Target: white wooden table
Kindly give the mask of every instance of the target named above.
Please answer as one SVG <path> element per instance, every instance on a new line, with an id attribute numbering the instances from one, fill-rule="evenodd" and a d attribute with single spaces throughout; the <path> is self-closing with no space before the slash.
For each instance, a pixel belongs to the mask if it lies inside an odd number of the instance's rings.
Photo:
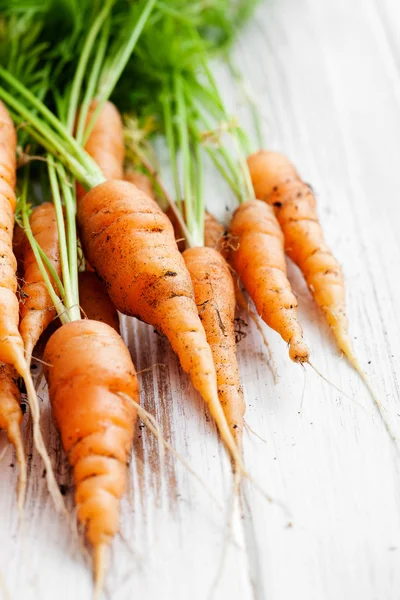
<path id="1" fill-rule="evenodd" d="M 317 367 L 346 394 L 338 393 L 308 368 L 302 410 L 303 370 L 289 361 L 286 346 L 274 332 L 266 331 L 280 376 L 276 386 L 268 368 L 260 335 L 251 322 L 238 349 L 247 405 L 246 421 L 267 443 L 246 432 L 244 452 L 247 466 L 266 490 L 288 506 L 292 526 L 288 528 L 288 517 L 275 505 L 271 505 L 250 485 L 245 486 L 242 518 L 235 512 L 234 535 L 217 588 L 212 590 L 223 548 L 227 509 L 220 511 L 197 481 L 169 454 L 161 474 L 156 440 L 144 428 L 138 428 L 131 468 L 131 488 L 122 505 L 122 533 L 113 543 L 106 593 L 114 600 L 224 599 L 235 600 L 396 600 L 400 599 L 400 463 L 363 385 L 336 349 L 333 338 L 308 293 L 295 266 L 288 269 L 300 303 L 299 315 Z M 400 361 L 400 321 L 397 300 L 400 293 L 400 3 L 396 0 L 266 0 L 244 32 L 236 48 L 236 59 L 247 78 L 262 115 L 267 147 L 286 152 L 317 191 L 320 216 L 329 242 L 343 266 L 346 278 L 351 333 L 359 359 L 370 375 L 393 428 L 400 435 L 400 406 L 398 372 Z M 30 482 L 23 535 L 18 535 L 14 488 L 16 481 L 15 457 L 1 433 L 0 451 L 5 448 L 0 467 L 0 569 L 3 597 L 21 600 L 85 600 L 91 595 L 91 572 L 67 523 L 57 517 L 48 496 L 40 464 L 27 431 Z M 227 507 L 231 483 L 229 464 L 214 427 L 165 340 L 141 323 L 126 322 L 126 338 L 139 371 L 156 363 L 168 364 L 141 375 L 142 404 L 162 422 L 164 434 L 207 484 L 220 504 Z M 43 409 L 43 430 L 72 513 L 71 480 L 57 435 L 50 421 L 44 383 L 38 385 Z M 233 109 L 242 114 L 241 93 L 221 66 L 216 68 Z M 221 215 L 228 201 L 224 187 L 211 181 L 208 196 L 210 208 Z"/>

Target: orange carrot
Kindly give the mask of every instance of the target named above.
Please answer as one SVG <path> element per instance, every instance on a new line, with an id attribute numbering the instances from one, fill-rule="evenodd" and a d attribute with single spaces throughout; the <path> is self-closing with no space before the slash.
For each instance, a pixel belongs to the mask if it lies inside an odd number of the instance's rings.
<path id="1" fill-rule="evenodd" d="M 183 369 L 190 375 L 195 388 L 199 391 L 209 407 L 212 415 L 219 427 L 221 436 L 238 466 L 242 469 L 242 461 L 219 401 L 216 380 L 216 374 L 211 351 L 198 315 L 189 274 L 175 243 L 173 228 L 169 220 L 154 201 L 132 184 L 122 181 L 108 181 L 92 189 L 78 204 L 78 220 L 84 252 L 89 261 L 106 284 L 110 296 L 117 309 L 124 314 L 135 316 L 152 325 L 165 335 L 178 355 Z"/>
<path id="2" fill-rule="evenodd" d="M 25 359 L 23 341 L 18 329 L 19 319 L 19 308 L 17 294 L 16 261 L 12 248 L 12 240 L 14 225 L 14 216 L 16 205 L 15 187 L 16 179 L 16 151 L 17 139 L 15 129 L 11 119 L 4 105 L 0 101 L 0 259 L 0 331 L 1 335 L 0 352 L 0 362 L 5 363 L 13 367 L 24 380 L 33 417 L 35 445 L 45 464 L 49 489 L 57 506 L 63 508 L 63 502 L 55 480 L 50 460 L 41 435 L 39 419 L 39 406 L 32 378 Z M 20 487 L 19 507 L 23 504 L 24 487 Z M 19 463 L 21 471 L 25 469 L 24 464 Z M 18 435 L 14 427 L 15 435 Z M 23 443 L 19 439 L 18 444 Z"/>
<path id="3" fill-rule="evenodd" d="M 224 240 L 225 232 L 224 226 L 212 215 L 209 212 L 205 211 L 204 220 L 204 246 L 216 249 L 222 253 L 226 259 L 226 253 Z M 173 226 L 179 250 L 183 252 L 185 248 L 185 241 L 183 232 L 175 213 L 171 207 L 167 207 L 166 214 L 170 220 Z M 184 205 L 183 206 L 183 216 L 185 219 L 185 214 Z"/>
<path id="4" fill-rule="evenodd" d="M 332 328 L 340 348 L 350 359 L 354 356 L 348 334 L 348 323 L 346 314 L 344 280 L 342 270 L 326 244 L 316 211 L 316 201 L 311 188 L 301 180 L 295 168 L 284 155 L 274 152 L 261 151 L 249 157 L 248 163 L 256 195 L 273 207 L 285 239 L 285 249 L 290 258 L 301 268 L 309 288 L 317 304 L 325 313 L 328 323 Z"/>
<path id="5" fill-rule="evenodd" d="M 108 295 L 105 284 L 101 281 L 95 273 L 90 271 L 79 272 L 79 293 L 80 305 L 85 317 L 91 320 L 104 322 L 117 331 L 118 334 L 120 330 L 118 313 Z"/>
<path id="6" fill-rule="evenodd" d="M 150 177 L 139 171 L 133 171 L 129 170 L 125 172 L 124 177 L 125 181 L 127 181 L 133 184 L 145 193 L 151 198 L 155 199 L 155 194 L 154 187 L 150 178 Z"/>
<path id="7" fill-rule="evenodd" d="M 207 211 L 205 211 L 204 224 L 204 246 L 217 249 L 220 252 L 225 256 L 224 238 L 225 234 L 225 227 L 211 214 Z"/>
<path id="8" fill-rule="evenodd" d="M 123 179 L 123 165 L 125 154 L 124 136 L 122 120 L 120 114 L 116 108 L 110 101 L 105 102 L 98 115 L 92 130 L 85 145 L 85 149 L 92 157 L 98 165 L 106 179 Z M 97 101 L 93 100 L 91 104 L 86 121 L 89 126 L 95 111 L 97 107 Z"/>
<path id="9" fill-rule="evenodd" d="M 105 102 L 98 115 L 85 145 L 85 149 L 98 165 L 106 179 L 124 179 L 123 165 L 125 154 L 124 135 L 122 119 L 114 104 L 108 101 Z M 93 100 L 89 109 L 86 121 L 86 127 L 91 123 L 96 109 L 98 105 L 97 101 Z M 82 198 L 85 194 L 84 188 L 79 183 L 77 186 L 77 194 L 78 198 Z"/>
<path id="10" fill-rule="evenodd" d="M 20 428 L 23 416 L 20 404 L 20 394 L 17 383 L 18 379 L 18 375 L 11 365 L 0 363 L 0 428 L 6 431 L 9 441 L 14 445 L 19 467 L 18 494 L 18 501 L 19 509 L 22 510 L 24 500 L 26 492 L 27 475 L 26 470 L 26 462 L 22 440 Z"/>
<path id="11" fill-rule="evenodd" d="M 45 364 L 44 371 L 48 384 L 53 416 L 60 431 L 63 445 L 73 472 L 76 489 L 75 494 L 78 521 L 84 526 L 87 539 L 93 548 L 96 589 L 100 590 L 104 581 L 107 549 L 113 537 L 119 529 L 119 503 L 127 485 L 127 463 L 130 457 L 136 417 L 136 408 L 134 402 L 138 403 L 139 393 L 137 377 L 129 352 L 122 339 L 112 327 L 98 321 L 80 320 L 66 323 L 52 335 L 45 348 L 44 357 Z"/>
<path id="12" fill-rule="evenodd" d="M 20 294 L 20 308 L 21 320 L 19 328 L 25 347 L 27 360 L 29 363 L 33 349 L 42 333 L 56 316 L 56 311 L 42 276 L 31 246 L 26 238 L 23 253 L 24 270 L 23 277 L 23 283 Z M 50 203 L 45 203 L 33 209 L 30 219 L 30 224 L 33 236 L 49 260 L 58 276 L 61 276 L 58 232 L 54 206 Z"/>
<path id="13" fill-rule="evenodd" d="M 287 276 L 282 233 L 274 214 L 273 209 L 263 202 L 256 200 L 243 203 L 235 212 L 232 219 L 230 230 L 233 242 L 231 253 L 231 258 L 234 269 L 243 282 L 261 317 L 270 327 L 277 331 L 289 345 L 289 353 L 291 360 L 299 362 L 309 362 L 309 351 L 303 340 L 301 327 L 298 322 L 296 312 L 297 300 L 292 292 Z"/>
<path id="14" fill-rule="evenodd" d="M 227 263 L 218 251 L 212 248 L 202 247 L 196 247 L 185 250 L 183 256 L 192 280 L 197 308 L 212 352 L 217 375 L 218 395 L 233 436 L 239 448 L 241 448 L 244 419 L 245 406 L 237 361 L 234 326 L 235 308 L 235 294 L 234 283 Z"/>

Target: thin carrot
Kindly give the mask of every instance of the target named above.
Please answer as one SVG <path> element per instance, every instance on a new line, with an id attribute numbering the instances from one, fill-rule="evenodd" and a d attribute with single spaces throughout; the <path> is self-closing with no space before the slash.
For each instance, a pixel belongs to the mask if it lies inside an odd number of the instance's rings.
<path id="1" fill-rule="evenodd" d="M 283 231 L 286 252 L 301 269 L 317 305 L 323 310 L 336 338 L 338 345 L 352 363 L 355 359 L 348 333 L 348 321 L 346 316 L 344 279 L 341 267 L 326 244 L 316 211 L 316 200 L 310 187 L 302 181 L 295 168 L 283 154 L 263 150 L 248 157 L 248 164 L 256 195 L 274 208 L 276 216 Z"/>
<path id="2" fill-rule="evenodd" d="M 83 525 L 88 540 L 93 548 L 94 572 L 96 591 L 101 590 L 105 575 L 107 549 L 119 528 L 119 502 L 127 486 L 127 464 L 131 452 L 136 414 L 136 406 L 120 395 L 124 394 L 138 403 L 139 391 L 136 373 L 129 352 L 122 339 L 113 328 L 102 322 L 90 320 L 79 320 L 65 324 L 53 334 L 46 346 L 44 354 L 44 371 L 48 384 L 53 416 L 61 434 L 63 446 L 73 471 L 76 489 L 75 494 L 78 521 Z"/>
<path id="3" fill-rule="evenodd" d="M 21 320 L 19 328 L 25 347 L 27 363 L 30 362 L 33 349 L 42 333 L 57 315 L 52 299 L 47 289 L 29 241 L 25 238 L 23 263 L 24 267 L 23 276 L 23 283 L 20 293 L 20 308 Z M 30 218 L 31 232 L 50 263 L 58 277 L 61 277 L 61 272 L 58 231 L 54 206 L 50 203 L 44 203 L 33 209 Z"/>
<path id="4" fill-rule="evenodd" d="M 189 374 L 196 389 L 200 392 L 219 428 L 221 436 L 238 467 L 242 468 L 242 461 L 219 401 L 216 380 L 216 374 L 211 351 L 198 315 L 189 274 L 175 243 L 173 228 L 169 220 L 155 202 L 131 183 L 119 181 L 111 181 L 100 184 L 89 192 L 78 204 L 78 218 L 85 255 L 105 282 L 112 301 L 120 312 L 137 317 L 155 327 L 165 335 L 178 355 L 183 369 Z"/>
<path id="5" fill-rule="evenodd" d="M 20 427 L 23 416 L 20 404 L 20 394 L 17 383 L 18 375 L 16 371 L 9 365 L 4 363 L 0 363 L 0 428 L 6 431 L 9 441 L 14 445 L 16 453 L 19 469 L 18 488 L 18 507 L 21 512 L 26 494 L 27 474 L 26 459 L 25 457 Z"/>
<path id="6" fill-rule="evenodd" d="M 244 422 L 245 406 L 236 355 L 236 349 L 234 325 L 235 311 L 235 294 L 234 283 L 227 263 L 218 251 L 212 248 L 202 247 L 195 247 L 184 251 L 183 256 L 192 280 L 197 308 L 212 352 L 217 375 L 218 395 L 233 436 L 239 448 L 241 448 Z"/>
<path id="7" fill-rule="evenodd" d="M 14 215 L 16 207 L 15 185 L 16 181 L 16 152 L 17 138 L 14 126 L 4 104 L 0 101 L 0 251 L 0 330 L 1 334 L 0 353 L 0 361 L 12 366 L 24 380 L 32 413 L 35 445 L 45 464 L 49 490 L 58 508 L 63 509 L 64 504 L 56 483 L 50 460 L 43 441 L 40 429 L 39 405 L 31 375 L 25 358 L 23 341 L 18 329 L 19 319 L 19 308 L 17 294 L 16 261 L 12 248 L 12 240 L 14 225 Z M 21 496 L 18 503 L 24 503 Z"/>
<path id="8" fill-rule="evenodd" d="M 117 331 L 118 334 L 120 330 L 118 313 L 111 300 L 108 295 L 107 290 L 105 285 L 94 272 L 89 271 L 79 272 L 79 296 L 80 306 L 84 315 L 87 319 L 104 322 Z"/>
<path id="9" fill-rule="evenodd" d="M 273 211 L 266 203 L 256 200 L 242 203 L 234 213 L 230 228 L 230 233 L 234 242 L 231 252 L 231 258 L 234 269 L 243 282 L 260 315 L 269 326 L 278 332 L 289 345 L 289 355 L 292 360 L 300 363 L 309 361 L 309 350 L 304 342 L 301 328 L 298 322 L 296 312 L 297 300 L 291 290 L 287 275 L 283 244 L 283 236 Z"/>

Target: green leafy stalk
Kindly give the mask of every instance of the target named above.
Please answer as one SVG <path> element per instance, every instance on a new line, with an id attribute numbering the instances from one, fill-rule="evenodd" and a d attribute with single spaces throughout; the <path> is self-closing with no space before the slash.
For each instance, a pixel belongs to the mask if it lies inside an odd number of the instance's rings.
<path id="1" fill-rule="evenodd" d="M 177 161 L 177 155 L 174 131 L 172 113 L 171 102 L 169 93 L 165 91 L 162 96 L 161 100 L 163 108 L 164 127 L 166 136 L 174 182 L 176 201 L 180 212 L 182 213 L 182 204 L 181 191 L 178 166 Z"/>
<path id="2" fill-rule="evenodd" d="M 196 177 L 194 178 L 195 184 L 196 212 L 196 220 L 198 228 L 198 234 L 199 238 L 202 242 L 202 246 L 204 243 L 204 223 L 205 209 L 203 189 L 203 163 L 200 145 L 195 139 L 193 143 L 194 151 L 194 155 L 196 167 Z"/>
<path id="3" fill-rule="evenodd" d="M 60 191 L 58 174 L 54 164 L 53 164 L 51 156 L 48 155 L 48 171 L 54 206 L 55 210 L 59 241 L 60 256 L 62 275 L 65 292 L 63 299 L 66 311 L 70 320 L 80 320 L 79 299 L 74 295 L 73 286 L 70 276 L 70 271 L 66 233 L 62 201 Z M 77 253 L 76 239 L 74 252 Z M 68 212 L 67 206 L 65 211 Z"/>
<path id="4" fill-rule="evenodd" d="M 177 132 L 183 165 L 183 183 L 186 221 L 191 238 L 191 245 L 203 245 L 203 241 L 199 239 L 197 224 L 195 218 L 194 201 L 191 182 L 191 155 L 189 139 L 189 133 L 187 123 L 187 112 L 183 90 L 183 86 L 181 76 L 176 73 L 174 79 L 174 91 L 176 100 L 177 112 Z"/>
<path id="5" fill-rule="evenodd" d="M 27 121 L 30 125 L 31 131 L 37 135 L 44 147 L 52 154 L 58 157 L 80 182 L 89 189 L 103 182 L 105 179 L 99 168 L 93 160 L 76 142 L 73 137 L 69 135 L 63 127 L 62 123 L 51 113 L 51 122 L 57 122 L 57 128 L 65 133 L 62 138 L 41 118 L 39 117 L 23 103 L 0 86 L 0 96 L 9 107 L 23 120 Z M 29 91 L 12 76 L 8 73 L 4 76 L 5 72 L 0 66 L 0 78 L 4 78 L 15 88 L 22 92 L 27 100 L 30 96 Z M 46 113 L 47 109 L 40 100 L 34 99 L 34 106 L 40 108 L 41 113 Z"/>
<path id="6" fill-rule="evenodd" d="M 77 110 L 83 81 L 86 68 L 95 43 L 96 38 L 102 25 L 107 17 L 115 0 L 107 0 L 105 3 L 103 8 L 91 26 L 85 42 L 75 74 L 69 98 L 66 126 L 69 133 L 73 133 Z"/>
<path id="7" fill-rule="evenodd" d="M 91 73 L 89 78 L 87 87 L 80 108 L 76 134 L 76 139 L 80 145 L 84 145 L 85 139 L 85 128 L 90 105 L 95 94 L 96 86 L 98 83 L 99 76 L 106 52 L 109 33 L 109 24 L 107 20 L 104 26 L 102 32 Z"/>
<path id="8" fill-rule="evenodd" d="M 67 174 L 62 164 L 59 164 L 59 181 L 65 205 L 66 230 L 69 274 L 71 292 L 75 305 L 79 305 L 78 262 L 78 249 L 76 223 L 76 201 L 74 195 L 73 189 L 67 179 Z"/>
<path id="9" fill-rule="evenodd" d="M 130 57 L 155 5 L 157 0 L 146 0 L 142 11 L 127 39 L 124 38 L 124 30 L 122 33 L 121 38 L 117 43 L 117 50 L 110 52 L 112 58 L 108 64 L 103 67 L 99 82 L 99 88 L 96 97 L 98 103 L 91 120 L 85 132 L 84 144 L 89 136 L 104 104 L 110 97 Z M 134 9 L 131 16 L 135 15 Z"/>

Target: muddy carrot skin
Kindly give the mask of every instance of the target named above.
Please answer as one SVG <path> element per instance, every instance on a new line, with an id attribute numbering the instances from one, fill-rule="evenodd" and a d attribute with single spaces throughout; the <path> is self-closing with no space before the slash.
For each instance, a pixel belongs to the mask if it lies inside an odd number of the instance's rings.
<path id="1" fill-rule="evenodd" d="M 19 328 L 24 344 L 28 361 L 33 350 L 41 335 L 56 316 L 56 311 L 44 281 L 29 241 L 25 239 L 23 254 L 23 282 L 20 293 L 20 309 L 21 319 Z M 55 210 L 52 203 L 44 203 L 33 209 L 30 218 L 30 226 L 34 237 L 49 260 L 58 276 L 61 277 L 61 270 L 58 233 Z"/>
<path id="2" fill-rule="evenodd" d="M 120 331 L 118 313 L 109 296 L 105 285 L 94 272 L 89 271 L 79 272 L 79 294 L 80 304 L 84 317 L 91 320 L 104 322 L 114 329 L 118 334 Z"/>
<path id="3" fill-rule="evenodd" d="M 240 205 L 233 215 L 230 230 L 232 241 L 231 259 L 233 267 L 253 301 L 260 316 L 271 328 L 278 332 L 289 345 L 289 355 L 292 360 L 298 362 L 307 362 L 309 358 L 309 351 L 303 340 L 302 330 L 297 318 L 297 300 L 292 291 L 287 276 L 282 233 L 272 208 L 262 201 L 256 200 L 246 202 Z"/>
<path id="4" fill-rule="evenodd" d="M 198 312 L 206 333 L 207 340 L 211 348 L 217 375 L 218 395 L 233 436 L 238 446 L 241 447 L 244 421 L 245 406 L 237 361 L 234 325 L 236 298 L 233 279 L 226 261 L 216 249 L 204 247 L 196 247 L 185 250 L 183 254 L 184 259 L 192 280 Z"/>

